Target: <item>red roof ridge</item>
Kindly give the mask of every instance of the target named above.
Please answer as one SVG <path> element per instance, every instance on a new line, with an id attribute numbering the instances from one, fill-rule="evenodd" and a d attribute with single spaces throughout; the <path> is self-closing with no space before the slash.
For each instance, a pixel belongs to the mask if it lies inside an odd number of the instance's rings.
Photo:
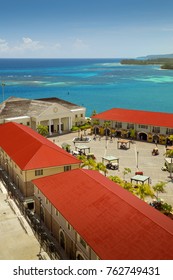
<path id="1" fill-rule="evenodd" d="M 33 154 L 31 158 L 29 159 L 25 165 L 26 166 L 23 166 L 24 171 L 26 168 L 35 156 L 36 154 L 37 153 Z M 42 148 L 42 144 L 37 150 L 37 152 Z"/>
<path id="2" fill-rule="evenodd" d="M 74 163 L 80 163 L 80 160 L 79 160 L 57 145 L 41 135 L 29 127 L 13 122 L 9 122 L 4 124 L 0 125 L 0 130 L 2 127 L 2 136 L 0 140 L 0 143 L 2 147 L 7 153 L 10 157 L 21 169 L 26 170 L 26 168 L 30 169 L 34 168 L 35 169 L 40 168 L 43 163 L 43 167 L 66 165 Z M 40 152 L 41 148 L 47 153 L 47 157 Z M 53 157 L 51 158 L 49 154 L 49 150 Z M 55 159 L 53 156 L 53 150 L 55 153 Z M 14 135 L 11 142 L 11 135 Z M 31 161 L 35 156 L 35 160 Z"/>
<path id="3" fill-rule="evenodd" d="M 52 142 L 48 139 L 44 137 L 35 131 L 28 127 L 27 126 L 28 130 L 26 131 L 25 129 L 22 129 L 25 133 L 30 135 L 33 138 L 39 143 L 42 145 L 48 146 L 48 147 L 52 149 L 57 150 L 61 153 L 63 154 L 66 153 L 70 158 L 71 156 L 71 154 L 70 154 L 64 150 L 60 147 L 56 145 L 56 144 Z M 16 124 L 21 128 L 20 124 L 14 123 Z M 21 127 L 23 128 L 23 126 Z M 41 148 L 40 146 L 39 148 Z"/>
<path id="4" fill-rule="evenodd" d="M 118 184 L 110 180 L 110 184 L 108 185 L 105 180 L 104 184 L 103 185 L 104 178 L 108 178 L 104 176 L 103 175 L 103 180 L 101 182 L 101 185 L 105 187 L 108 190 L 134 208 L 139 211 L 144 215 L 155 223 L 160 226 L 170 234 L 172 235 L 173 233 L 173 222 L 171 225 L 168 217 L 167 217 L 162 213 L 152 207 L 151 208 L 149 212 L 148 209 L 149 204 L 122 187 Z M 93 171 L 93 173 L 102 175 L 102 174 L 95 170 L 87 170 L 83 169 L 82 170 L 82 171 L 97 182 L 100 182 L 100 180 L 98 180 L 91 175 L 91 172 Z M 162 220 L 163 224 L 159 222 Z M 117 190 L 113 189 L 117 187 Z M 131 196 L 130 200 L 129 196 Z M 136 203 L 137 201 L 138 199 L 138 203 Z"/>
<path id="5" fill-rule="evenodd" d="M 63 155 L 64 155 L 70 158 L 71 160 L 72 158 L 75 159 L 76 163 L 80 163 L 81 161 L 74 157 L 70 154 L 61 148 L 57 146 L 54 143 L 55 147 L 52 147 L 48 145 L 44 144 L 42 144 L 37 150 L 37 154 L 42 148 L 47 147 L 49 149 L 62 154 Z M 29 165 L 32 160 L 36 156 L 36 152 L 30 159 L 24 167 L 24 169 Z M 71 162 L 70 161 L 66 164 L 62 164 L 65 165 L 69 165 Z M 40 166 L 39 168 L 41 168 Z M 42 168 L 44 168 L 43 166 Z"/>
<path id="6" fill-rule="evenodd" d="M 62 172 L 51 176 L 35 179 L 33 181 L 43 195 L 47 197 L 54 207 L 58 209 L 63 216 L 101 259 L 126 259 L 130 256 L 131 259 L 136 259 L 140 256 L 141 259 L 149 259 L 172 258 L 172 250 L 170 253 L 168 248 L 173 248 L 172 242 L 173 234 L 173 225 L 172 221 L 157 210 L 154 209 L 146 203 L 137 197 L 95 170 L 81 169 L 77 168 L 66 172 Z M 163 237 L 162 244 L 164 250 L 160 250 L 161 247 L 159 238 Z M 143 231 L 147 235 L 146 239 L 140 236 Z M 140 242 L 135 247 L 135 241 L 139 240 Z M 153 240 L 156 233 L 157 239 Z M 127 235 L 129 233 L 130 240 Z M 68 191 L 69 195 L 67 196 Z"/>
<path id="7" fill-rule="evenodd" d="M 125 108 L 117 107 L 113 107 L 107 110 L 96 114 L 97 115 L 92 116 L 92 118 L 96 116 L 105 112 L 108 112 L 114 110 L 130 111 L 139 112 L 153 113 L 157 113 L 162 114 L 172 115 L 173 113 L 169 112 L 156 111 L 146 110 L 135 109 L 133 108 L 134 109 Z"/>
<path id="8" fill-rule="evenodd" d="M 158 112 L 139 110 L 133 109 L 117 108 L 113 108 L 106 111 L 97 114 L 91 117 L 94 119 L 97 119 L 114 121 L 131 123 L 149 125 L 162 127 L 173 128 L 173 113 L 165 112 Z"/>

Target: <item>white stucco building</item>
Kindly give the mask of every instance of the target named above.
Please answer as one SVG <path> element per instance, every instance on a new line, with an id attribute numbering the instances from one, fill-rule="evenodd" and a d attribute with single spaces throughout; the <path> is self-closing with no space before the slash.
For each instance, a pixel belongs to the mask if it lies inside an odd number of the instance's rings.
<path id="1" fill-rule="evenodd" d="M 60 134 L 64 132 L 69 132 L 73 125 L 79 125 L 85 123 L 85 116 L 86 108 L 77 105 L 58 98 L 46 98 L 34 100 L 27 99 L 21 98 L 11 97 L 0 104 L 0 123 L 12 122 L 16 122 L 30 127 L 36 131 L 38 125 L 48 126 L 49 132 L 50 134 L 54 133 L 58 133 Z"/>

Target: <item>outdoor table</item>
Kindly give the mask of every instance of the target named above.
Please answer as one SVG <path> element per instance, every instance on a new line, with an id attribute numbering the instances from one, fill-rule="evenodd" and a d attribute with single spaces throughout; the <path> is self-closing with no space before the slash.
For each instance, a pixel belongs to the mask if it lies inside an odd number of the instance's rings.
<path id="1" fill-rule="evenodd" d="M 143 185 L 147 180 L 149 185 L 150 177 L 148 176 L 140 175 L 136 175 L 132 177 L 131 178 L 131 182 L 134 181 L 138 183 L 139 182 L 141 182 Z"/>

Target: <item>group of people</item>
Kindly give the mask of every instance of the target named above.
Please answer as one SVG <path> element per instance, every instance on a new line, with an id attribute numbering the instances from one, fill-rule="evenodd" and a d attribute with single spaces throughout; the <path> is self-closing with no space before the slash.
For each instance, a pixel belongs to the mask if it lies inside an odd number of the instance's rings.
<path id="1" fill-rule="evenodd" d="M 94 141 L 96 141 L 98 137 L 99 141 L 101 141 L 102 137 L 103 136 L 99 135 L 97 136 L 96 133 L 93 138 Z M 110 142 L 114 141 L 113 140 L 113 136 L 111 135 L 110 134 Z M 108 140 L 109 138 L 109 136 L 106 136 L 106 140 Z"/>

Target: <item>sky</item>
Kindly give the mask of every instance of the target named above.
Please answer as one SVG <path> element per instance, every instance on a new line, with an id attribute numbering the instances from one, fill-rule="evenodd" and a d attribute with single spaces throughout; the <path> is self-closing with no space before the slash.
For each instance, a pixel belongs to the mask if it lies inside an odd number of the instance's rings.
<path id="1" fill-rule="evenodd" d="M 168 54 L 173 53 L 173 18 L 172 14 L 173 8 L 173 0 L 0 0 L 0 58 L 125 58 L 123 57 L 131 58 L 154 54 Z"/>

